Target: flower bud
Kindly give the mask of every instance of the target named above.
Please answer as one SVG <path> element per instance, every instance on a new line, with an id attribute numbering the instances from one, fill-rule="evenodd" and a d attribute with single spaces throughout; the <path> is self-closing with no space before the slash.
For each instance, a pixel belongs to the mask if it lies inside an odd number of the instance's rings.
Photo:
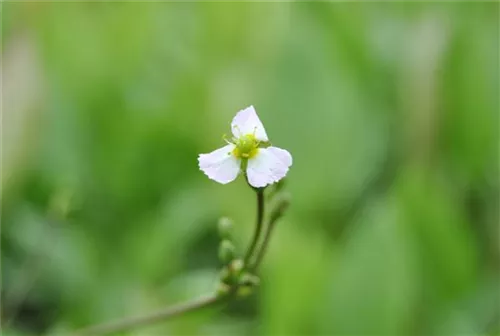
<path id="1" fill-rule="evenodd" d="M 233 244 L 229 240 L 225 239 L 220 243 L 219 248 L 219 258 L 220 260 L 223 264 L 227 264 L 231 262 L 234 258 L 235 254 L 235 248 Z"/>
<path id="2" fill-rule="evenodd" d="M 249 273 L 244 273 L 240 278 L 239 280 L 239 284 L 242 286 L 247 286 L 254 287 L 259 285 L 260 283 L 260 279 L 259 277 Z"/>
<path id="3" fill-rule="evenodd" d="M 233 224 L 231 220 L 227 217 L 223 217 L 219 219 L 218 224 L 218 230 L 219 236 L 223 239 L 227 239 L 231 237 Z"/>
<path id="4" fill-rule="evenodd" d="M 217 296 L 223 296 L 228 295 L 231 289 L 232 288 L 228 285 L 224 283 L 219 283 L 216 292 Z"/>
<path id="5" fill-rule="evenodd" d="M 250 296 L 253 292 L 254 291 L 254 287 L 252 286 L 242 285 L 237 288 L 237 292 L 236 293 L 237 297 L 241 298 Z"/>
<path id="6" fill-rule="evenodd" d="M 240 275 L 244 268 L 244 264 L 243 260 L 239 259 L 234 259 L 229 266 L 230 269 L 232 274 L 237 278 L 239 278 Z"/>

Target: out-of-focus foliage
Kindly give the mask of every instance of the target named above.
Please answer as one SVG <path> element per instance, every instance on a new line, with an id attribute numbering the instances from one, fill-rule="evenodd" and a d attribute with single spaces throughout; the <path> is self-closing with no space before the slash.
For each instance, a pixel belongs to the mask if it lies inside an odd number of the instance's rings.
<path id="1" fill-rule="evenodd" d="M 251 299 L 232 304 L 220 313 L 212 310 L 123 334 L 138 335 L 482 335 L 499 333 L 499 264 L 499 7 L 498 3 L 268 3 L 29 3 L 2 4 L 2 113 L 2 326 L 6 335 L 54 334 L 110 319 L 143 313 L 214 290 L 217 270 L 217 219 L 224 215 L 234 218 L 240 253 L 245 248 L 254 226 L 255 199 L 242 178 L 225 187 L 208 180 L 197 168 L 197 155 L 223 145 L 221 134 L 229 132 L 230 119 L 241 108 L 254 104 L 274 143 L 291 151 L 295 159 L 286 184 L 294 199 L 289 212 L 277 228 L 262 270 L 262 286 Z"/>

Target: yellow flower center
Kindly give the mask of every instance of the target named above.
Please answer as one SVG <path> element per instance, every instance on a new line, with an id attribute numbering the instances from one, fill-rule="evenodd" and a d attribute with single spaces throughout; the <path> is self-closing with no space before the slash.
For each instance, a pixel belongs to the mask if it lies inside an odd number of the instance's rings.
<path id="1" fill-rule="evenodd" d="M 252 133 L 241 137 L 235 142 L 236 146 L 232 153 L 235 157 L 244 159 L 248 159 L 252 158 L 257 154 L 259 150 L 258 145 L 259 147 L 259 142 Z"/>

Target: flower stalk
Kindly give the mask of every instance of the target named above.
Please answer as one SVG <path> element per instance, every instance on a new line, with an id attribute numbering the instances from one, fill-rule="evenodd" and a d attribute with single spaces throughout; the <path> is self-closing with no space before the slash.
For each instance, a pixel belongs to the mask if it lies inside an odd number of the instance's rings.
<path id="1" fill-rule="evenodd" d="M 256 224 L 253 237 L 244 259 L 244 264 L 249 265 L 260 237 L 263 225 L 264 213 L 264 206 L 265 208 L 264 199 L 264 189 L 260 188 L 256 190 L 255 188 L 257 197 L 257 217 Z"/>
<path id="2" fill-rule="evenodd" d="M 208 307 L 214 306 L 228 299 L 229 298 L 225 296 L 210 295 L 208 296 L 199 298 L 188 302 L 173 306 L 171 306 L 148 315 L 136 317 L 104 323 L 82 329 L 74 333 L 73 336 L 105 335 L 148 325 L 161 321 L 165 321 L 169 319 Z"/>
<path id="3" fill-rule="evenodd" d="M 252 269 L 255 273 L 258 269 L 258 268 L 261 263 L 266 252 L 269 244 L 271 235 L 275 227 L 278 220 L 284 215 L 290 204 L 290 198 L 287 193 L 283 193 L 277 196 L 277 200 L 273 209 L 271 212 L 267 229 L 264 235 L 263 241 L 261 246 L 257 253 L 257 254 L 253 263 Z"/>

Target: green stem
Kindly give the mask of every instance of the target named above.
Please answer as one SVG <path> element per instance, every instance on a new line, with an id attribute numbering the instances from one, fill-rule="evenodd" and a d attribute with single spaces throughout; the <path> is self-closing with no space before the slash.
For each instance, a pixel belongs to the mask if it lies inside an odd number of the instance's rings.
<path id="1" fill-rule="evenodd" d="M 271 235 L 275 226 L 277 222 L 285 213 L 290 204 L 290 195 L 287 193 L 281 193 L 280 197 L 276 199 L 274 206 L 270 212 L 269 217 L 267 228 L 260 248 L 256 254 L 254 261 L 252 265 L 252 271 L 256 272 L 265 254 L 268 247 Z"/>
<path id="2" fill-rule="evenodd" d="M 257 197 L 257 220 L 256 224 L 253 238 L 251 243 L 248 249 L 244 259 L 244 264 L 246 268 L 248 265 L 257 245 L 262 228 L 263 221 L 264 215 L 264 194 L 263 189 L 256 189 Z"/>
<path id="3" fill-rule="evenodd" d="M 134 328 L 162 321 L 190 312 L 203 308 L 215 305 L 227 299 L 229 296 L 219 296 L 212 295 L 203 297 L 184 303 L 174 306 L 168 307 L 152 313 L 148 315 L 129 318 L 121 320 L 109 322 L 88 327 L 77 331 L 73 334 L 74 336 L 93 335 L 104 335 Z"/>
<path id="4" fill-rule="evenodd" d="M 277 221 L 280 217 L 276 217 L 276 218 L 270 220 L 266 231 L 264 237 L 264 239 L 261 246 L 259 251 L 258 251 L 254 262 L 252 266 L 253 273 L 257 272 L 259 266 L 266 252 L 267 248 L 268 247 L 271 235 Z"/>

